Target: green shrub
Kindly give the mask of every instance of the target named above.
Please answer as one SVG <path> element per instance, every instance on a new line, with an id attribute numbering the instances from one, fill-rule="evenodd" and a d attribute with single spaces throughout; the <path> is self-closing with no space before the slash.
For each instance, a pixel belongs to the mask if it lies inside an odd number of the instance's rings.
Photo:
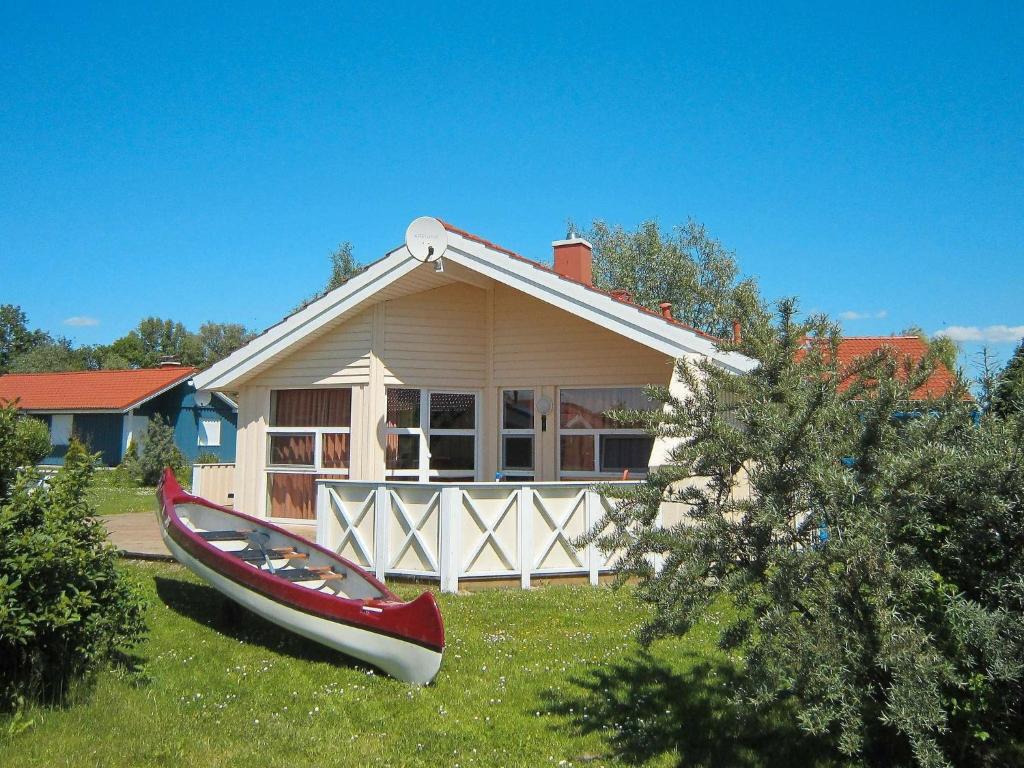
<path id="1" fill-rule="evenodd" d="M 685 633 L 700 623 L 720 601 L 738 606 L 736 619 L 722 624 L 720 643 L 745 655 L 744 675 L 735 686 L 738 707 L 793 700 L 801 727 L 831 741 L 842 755 L 867 765 L 1024 765 L 1024 422 L 987 417 L 978 422 L 961 386 L 942 400 L 911 403 L 915 389 L 928 375 L 932 359 L 913 367 L 880 352 L 845 368 L 836 363 L 837 330 L 823 318 L 797 324 L 794 305 L 785 302 L 777 330 L 744 336 L 745 350 L 761 364 L 748 374 L 734 375 L 708 364 L 679 367 L 690 394 L 677 400 L 661 393 L 673 407 L 669 424 L 652 427 L 678 442 L 668 464 L 628 491 L 606 521 L 616 524 L 597 539 L 603 550 L 625 549 L 625 570 L 641 577 L 640 594 L 657 609 L 646 637 Z M 687 505 L 688 517 L 667 529 L 655 524 L 665 500 Z M 658 572 L 650 567 L 653 557 L 665 563 Z"/>
<path id="2" fill-rule="evenodd" d="M 138 461 L 137 479 L 144 485 L 154 486 L 158 483 L 164 468 L 169 467 L 180 477 L 186 468 L 186 462 L 181 452 L 174 443 L 174 430 L 161 416 L 154 416 L 148 422 L 141 454 Z"/>
<path id="3" fill-rule="evenodd" d="M 214 453 L 207 451 L 203 451 L 195 458 L 194 464 L 214 464 L 221 463 L 222 459 Z"/>
<path id="4" fill-rule="evenodd" d="M 13 404 L 6 405 L 0 404 L 0 501 L 5 498 L 12 483 L 18 468 L 35 465 L 50 452 L 51 444 L 48 429 L 44 423 L 37 419 L 24 416 L 17 411 Z"/>
<path id="5" fill-rule="evenodd" d="M 48 485 L 37 486 L 37 472 L 32 468 L 18 472 L 7 499 L 0 505 L 0 709 L 13 709 L 26 700 L 55 701 L 67 693 L 75 682 L 85 680 L 115 657 L 119 650 L 138 641 L 144 632 L 142 613 L 143 604 L 138 589 L 126 580 L 116 566 L 116 551 L 106 541 L 106 533 L 88 502 L 86 493 L 96 461 L 78 441 L 72 441 L 63 466 Z M 0 441 L 11 438 L 11 423 L 0 408 Z M 0 468 L 9 469 L 9 458 L 0 459 Z"/>
<path id="6" fill-rule="evenodd" d="M 120 463 L 114 470 L 116 480 L 118 485 L 129 486 L 138 485 L 141 475 L 140 460 L 138 448 L 136 441 L 132 438 L 130 440 Z"/>

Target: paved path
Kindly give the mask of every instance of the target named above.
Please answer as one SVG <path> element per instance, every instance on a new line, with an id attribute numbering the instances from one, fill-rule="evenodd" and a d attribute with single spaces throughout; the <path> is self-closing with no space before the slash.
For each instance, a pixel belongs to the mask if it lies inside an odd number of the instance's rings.
<path id="1" fill-rule="evenodd" d="M 121 552 L 124 556 L 142 559 L 173 559 L 169 551 L 164 544 L 160 535 L 158 522 L 153 512 L 140 512 L 102 516 L 101 518 L 108 531 L 108 538 Z"/>

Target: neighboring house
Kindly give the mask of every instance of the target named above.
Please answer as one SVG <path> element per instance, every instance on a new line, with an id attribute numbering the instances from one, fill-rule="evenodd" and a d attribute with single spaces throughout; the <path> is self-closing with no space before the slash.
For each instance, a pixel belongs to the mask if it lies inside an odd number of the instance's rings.
<path id="1" fill-rule="evenodd" d="M 311 523 L 317 516 L 317 479 L 370 481 L 376 483 L 449 483 L 465 488 L 497 479 L 519 485 L 620 479 L 627 470 L 635 479 L 648 471 L 654 440 L 640 428 L 614 423 L 604 416 L 610 408 L 658 408 L 643 395 L 645 385 L 672 385 L 676 359 L 709 359 L 732 371 L 747 371 L 755 362 L 737 353 L 720 351 L 715 338 L 630 302 L 624 292 L 607 293 L 591 285 L 591 245 L 580 237 L 554 242 L 554 268 L 532 261 L 445 223 L 447 246 L 442 265 L 418 261 L 402 245 L 341 286 L 288 317 L 194 379 L 198 388 L 236 393 L 239 401 L 238 448 L 234 504 L 242 511 L 283 521 Z M 407 504 L 396 495 L 393 508 L 404 531 Z"/>
<path id="2" fill-rule="evenodd" d="M 907 361 L 918 365 L 928 352 L 928 343 L 918 336 L 894 336 L 849 336 L 841 339 L 838 351 L 838 361 L 842 367 L 849 367 L 857 361 L 881 350 L 887 350 L 897 363 L 896 376 L 902 380 L 906 380 L 906 371 L 904 367 Z M 912 396 L 912 400 L 923 400 L 942 397 L 954 389 L 957 384 L 957 377 L 941 362 L 936 362 L 934 368 L 924 383 L 915 390 Z"/>
<path id="3" fill-rule="evenodd" d="M 176 443 L 188 461 L 192 461 L 201 453 L 213 453 L 226 462 L 234 461 L 237 407 L 226 395 L 201 396 L 198 403 L 191 380 L 198 369 L 172 364 L 151 369 L 85 371 L 58 373 L 11 374 L 0 376 L 0 401 L 15 401 L 20 410 L 44 421 L 49 427 L 53 449 L 43 463 L 61 464 L 71 436 L 81 439 L 91 451 L 100 453 L 102 462 L 110 467 L 119 464 L 129 443 L 133 441 L 140 445 L 148 420 L 154 416 L 161 416 L 174 427 Z"/>

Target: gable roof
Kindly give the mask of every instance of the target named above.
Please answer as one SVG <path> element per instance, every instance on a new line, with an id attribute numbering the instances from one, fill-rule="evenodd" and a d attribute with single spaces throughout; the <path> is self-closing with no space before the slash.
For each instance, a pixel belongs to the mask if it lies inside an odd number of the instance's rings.
<path id="1" fill-rule="evenodd" d="M 673 357 L 695 354 L 707 356 L 725 368 L 739 373 L 756 367 L 756 361 L 735 352 L 724 352 L 717 347 L 721 340 L 590 285 L 563 276 L 544 264 L 526 258 L 484 239 L 442 222 L 450 237 L 443 260 L 525 293 L 604 328 Z M 404 246 L 395 249 L 338 288 L 289 316 L 226 358 L 195 377 L 196 387 L 204 389 L 230 389 L 291 351 L 296 344 L 312 338 L 374 303 L 388 297 L 388 288 L 417 269 L 433 271 L 433 267 L 416 260 Z"/>
<path id="2" fill-rule="evenodd" d="M 838 362 L 844 367 L 850 366 L 858 360 L 866 357 L 880 350 L 889 350 L 898 363 L 896 377 L 905 381 L 906 373 L 902 365 L 907 359 L 918 365 L 928 351 L 928 342 L 917 336 L 854 336 L 841 338 L 838 353 Z M 937 361 L 933 370 L 924 383 L 913 392 L 912 396 L 916 401 L 940 397 L 950 392 L 956 386 L 957 378 L 944 363 Z"/>
<path id="3" fill-rule="evenodd" d="M 126 411 L 147 401 L 195 375 L 197 368 L 174 366 L 148 369 L 84 371 L 52 373 L 7 374 L 0 377 L 0 401 L 18 400 L 19 409 L 34 411 Z"/>

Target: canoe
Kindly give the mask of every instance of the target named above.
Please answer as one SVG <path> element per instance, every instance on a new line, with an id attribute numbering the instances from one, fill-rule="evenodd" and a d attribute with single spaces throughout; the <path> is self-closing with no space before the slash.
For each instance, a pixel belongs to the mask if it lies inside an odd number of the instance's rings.
<path id="1" fill-rule="evenodd" d="M 267 521 L 225 508 L 183 491 L 170 470 L 165 470 L 157 494 L 161 536 L 174 557 L 217 591 L 270 622 L 377 667 L 397 679 L 418 684 L 428 684 L 439 671 L 444 645 L 444 627 L 434 596 L 427 591 L 411 602 L 404 602 L 380 581 L 347 559 Z"/>

